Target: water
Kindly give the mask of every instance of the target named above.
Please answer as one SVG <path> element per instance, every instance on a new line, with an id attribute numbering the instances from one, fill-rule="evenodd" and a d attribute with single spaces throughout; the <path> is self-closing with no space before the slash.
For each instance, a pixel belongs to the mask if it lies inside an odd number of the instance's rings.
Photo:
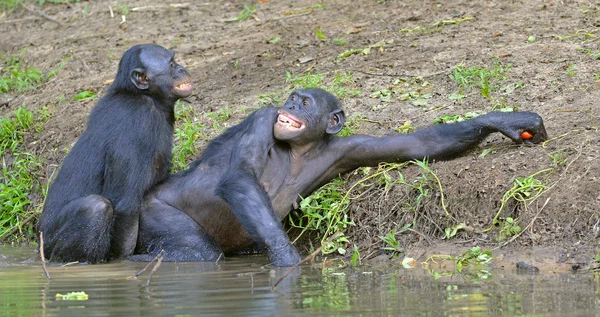
<path id="1" fill-rule="evenodd" d="M 493 270 L 491 279 L 483 281 L 474 274 L 447 276 L 437 279 L 422 270 L 407 270 L 397 266 L 386 266 L 382 268 L 361 267 L 357 270 L 339 267 L 339 263 L 306 265 L 290 274 L 274 291 L 271 287 L 287 269 L 274 269 L 262 266 L 269 261 L 261 256 L 228 258 L 227 262 L 211 263 L 161 263 L 147 288 L 148 271 L 134 279 L 126 279 L 142 269 L 146 263 L 123 261 L 100 265 L 78 265 L 63 267 L 49 267 L 51 279 L 46 279 L 35 251 L 31 248 L 0 247 L 0 316 L 151 316 L 197 315 L 212 316 L 445 316 L 600 316 L 600 281 L 591 274 L 556 274 L 518 275 L 513 270 Z M 76 291 L 86 291 L 89 300 L 75 301 L 56 300 L 56 293 L 64 294 Z"/>

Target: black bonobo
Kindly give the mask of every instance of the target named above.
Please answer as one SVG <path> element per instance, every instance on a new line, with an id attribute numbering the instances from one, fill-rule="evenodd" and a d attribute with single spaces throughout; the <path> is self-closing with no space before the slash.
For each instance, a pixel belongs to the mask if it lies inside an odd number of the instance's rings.
<path id="1" fill-rule="evenodd" d="M 91 112 L 86 130 L 65 158 L 57 175 L 50 187 L 38 227 L 44 236 L 44 251 L 47 258 L 54 262 L 78 261 L 96 263 L 133 254 L 138 234 L 139 216 L 144 195 L 148 189 L 169 175 L 170 168 L 175 102 L 179 99 L 190 95 L 192 91 L 189 72 L 174 61 L 174 52 L 153 44 L 136 45 L 126 51 L 121 59 L 115 80 Z"/>
<path id="2" fill-rule="evenodd" d="M 266 246 L 270 260 L 275 266 L 290 266 L 299 262 L 300 256 L 283 229 L 281 219 L 298 206 L 300 196 L 307 197 L 313 191 L 340 174 L 362 166 L 375 166 L 382 162 L 401 162 L 414 159 L 451 159 L 471 149 L 491 133 L 499 131 L 517 143 L 537 143 L 547 138 L 541 116 L 530 112 L 516 112 L 512 113 L 492 112 L 465 122 L 435 126 L 417 131 L 411 134 L 379 137 L 356 135 L 345 137 L 334 136 L 343 128 L 345 117 L 337 99 L 326 91 L 318 89 L 295 90 L 281 108 L 264 108 L 255 112 L 241 123 L 229 129 L 210 143 L 202 155 L 188 170 L 174 176 L 152 190 L 147 197 L 140 221 L 140 232 L 136 252 L 144 255 L 133 255 L 133 259 L 147 259 L 164 248 L 165 260 L 188 261 L 215 260 L 222 254 L 242 250 L 254 242 Z M 524 142 L 519 135 L 524 131 L 529 131 L 534 137 Z"/>

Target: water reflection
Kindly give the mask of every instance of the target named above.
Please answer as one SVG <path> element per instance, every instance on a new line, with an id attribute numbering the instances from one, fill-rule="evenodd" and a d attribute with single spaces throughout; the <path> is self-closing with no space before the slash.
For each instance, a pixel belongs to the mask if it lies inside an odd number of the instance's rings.
<path id="1" fill-rule="evenodd" d="M 126 279 L 143 268 L 145 263 L 122 261 L 101 265 L 80 265 L 65 267 L 50 267 L 51 281 L 45 278 L 32 248 L 0 248 L 0 316 L 90 316 L 129 315 L 136 316 L 159 315 L 275 316 L 312 315 L 342 316 L 353 315 L 380 316 L 396 315 L 415 316 L 600 316 L 600 282 L 589 274 L 555 274 L 517 275 L 510 271 L 495 270 L 491 279 L 474 283 L 468 275 L 443 276 L 437 280 L 424 271 L 387 267 L 375 269 L 364 267 L 357 270 L 333 266 L 307 265 L 291 274 L 273 291 L 271 287 L 285 271 L 263 266 L 268 261 L 263 257 L 240 257 L 217 263 L 163 263 L 153 277 L 149 287 L 145 287 L 148 274 L 144 273 L 136 280 Z M 54 295 L 83 290 L 90 296 L 86 301 L 58 301 Z"/>

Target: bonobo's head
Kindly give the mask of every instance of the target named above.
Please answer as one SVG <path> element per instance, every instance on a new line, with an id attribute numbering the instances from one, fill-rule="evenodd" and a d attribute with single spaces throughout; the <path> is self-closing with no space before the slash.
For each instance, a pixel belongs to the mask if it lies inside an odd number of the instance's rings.
<path id="1" fill-rule="evenodd" d="M 189 96 L 192 92 L 191 77 L 185 68 L 175 62 L 174 57 L 174 51 L 166 49 L 158 45 L 152 44 L 140 44 L 132 47 L 125 52 L 119 64 L 119 68 L 113 86 L 116 89 L 123 89 L 134 92 L 140 92 L 160 99 L 175 100 Z"/>
<path id="2" fill-rule="evenodd" d="M 300 145 L 308 144 L 324 138 L 324 137 L 338 133 L 343 127 L 345 120 L 344 112 L 340 107 L 339 102 L 336 97 L 322 89 L 300 89 L 292 92 L 287 100 L 279 111 L 278 119 L 274 127 L 274 137 L 278 140 Z"/>

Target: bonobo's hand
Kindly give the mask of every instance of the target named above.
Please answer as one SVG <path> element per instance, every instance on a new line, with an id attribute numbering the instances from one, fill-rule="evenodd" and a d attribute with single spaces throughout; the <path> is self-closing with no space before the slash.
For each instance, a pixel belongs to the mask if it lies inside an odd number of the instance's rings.
<path id="1" fill-rule="evenodd" d="M 268 252 L 270 260 L 274 266 L 282 267 L 286 267 L 293 266 L 300 262 L 301 260 L 300 256 L 298 252 L 294 246 L 289 244 L 284 247 L 279 248 L 275 249 L 270 247 Z"/>
<path id="2" fill-rule="evenodd" d="M 531 112 L 491 112 L 484 117 L 488 126 L 494 130 L 503 134 L 515 142 L 520 144 L 523 143 L 528 144 L 535 143 L 539 143 L 547 139 L 547 134 L 542 119 L 538 114 Z M 523 139 L 522 134 L 526 131 L 532 135 L 529 139 Z"/>

